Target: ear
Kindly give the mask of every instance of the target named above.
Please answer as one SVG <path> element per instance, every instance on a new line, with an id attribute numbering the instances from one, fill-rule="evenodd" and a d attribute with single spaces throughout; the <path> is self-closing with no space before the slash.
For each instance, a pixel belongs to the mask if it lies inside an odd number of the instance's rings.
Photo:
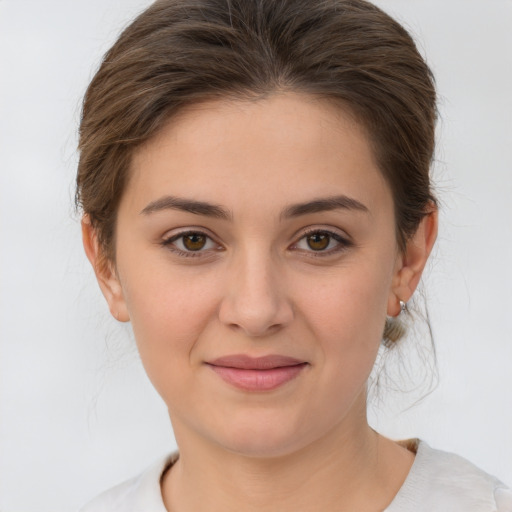
<path id="1" fill-rule="evenodd" d="M 398 255 L 388 302 L 387 314 L 394 317 L 398 316 L 401 310 L 400 305 L 400 301 L 407 302 L 412 296 L 419 283 L 423 271 L 436 239 L 438 230 L 438 210 L 436 206 L 432 205 L 430 210 L 421 221 L 415 234 L 410 238 L 404 251 Z"/>
<path id="2" fill-rule="evenodd" d="M 125 301 L 121 284 L 118 277 L 113 263 L 108 259 L 99 243 L 96 231 L 92 225 L 88 216 L 84 215 L 81 222 L 82 232 L 82 239 L 85 252 L 94 270 L 100 288 L 108 304 L 112 316 L 121 322 L 125 322 L 129 321 L 129 316 Z"/>

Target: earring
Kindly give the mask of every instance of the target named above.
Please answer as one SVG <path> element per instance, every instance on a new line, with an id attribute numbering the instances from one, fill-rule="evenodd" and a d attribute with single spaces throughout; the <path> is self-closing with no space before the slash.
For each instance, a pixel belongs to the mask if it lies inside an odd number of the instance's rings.
<path id="1" fill-rule="evenodd" d="M 399 301 L 400 307 L 400 313 L 398 314 L 404 313 L 408 313 L 408 310 L 407 303 L 401 300 Z"/>

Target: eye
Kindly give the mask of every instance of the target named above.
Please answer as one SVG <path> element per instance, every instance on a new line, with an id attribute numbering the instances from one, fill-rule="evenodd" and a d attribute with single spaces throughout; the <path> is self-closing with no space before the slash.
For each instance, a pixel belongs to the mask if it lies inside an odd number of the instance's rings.
<path id="1" fill-rule="evenodd" d="M 219 249 L 219 246 L 206 234 L 199 231 L 187 231 L 179 233 L 168 238 L 163 241 L 162 245 L 181 256 L 190 257 L 194 257 L 203 256 L 206 251 Z"/>
<path id="2" fill-rule="evenodd" d="M 312 256 L 326 256 L 341 252 L 354 244 L 339 234 L 328 230 L 313 229 L 307 232 L 304 235 L 293 247 L 293 248 L 312 253 L 317 253 Z"/>

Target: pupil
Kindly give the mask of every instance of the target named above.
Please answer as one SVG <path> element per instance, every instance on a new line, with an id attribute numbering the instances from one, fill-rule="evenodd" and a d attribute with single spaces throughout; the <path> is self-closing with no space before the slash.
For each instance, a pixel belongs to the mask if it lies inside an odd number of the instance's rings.
<path id="1" fill-rule="evenodd" d="M 190 235 L 185 235 L 184 240 L 184 244 L 187 249 L 194 251 L 201 250 L 204 246 L 206 241 L 205 236 L 198 234 L 188 234 Z"/>
<path id="2" fill-rule="evenodd" d="M 308 244 L 311 249 L 316 250 L 321 250 L 325 249 L 328 245 L 330 240 L 329 235 L 316 233 L 308 237 Z"/>

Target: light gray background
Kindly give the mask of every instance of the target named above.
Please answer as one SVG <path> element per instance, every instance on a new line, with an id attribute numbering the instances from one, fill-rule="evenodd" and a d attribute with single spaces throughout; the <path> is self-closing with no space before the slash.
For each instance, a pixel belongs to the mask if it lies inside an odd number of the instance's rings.
<path id="1" fill-rule="evenodd" d="M 71 511 L 103 489 L 133 475 L 175 446 L 164 406 L 143 373 L 127 329 L 110 319 L 81 249 L 79 225 L 72 211 L 73 181 L 77 158 L 75 150 L 80 99 L 103 54 L 132 16 L 151 2 L 144 0 L 4 0 L 0 2 L 0 509 L 4 512 L 27 511 Z M 438 78 L 441 118 L 435 175 L 442 204 L 440 238 L 426 282 L 439 360 L 440 384 L 436 390 L 418 405 L 398 415 L 402 401 L 372 411 L 372 423 L 384 433 L 396 438 L 420 436 L 436 447 L 459 453 L 512 485 L 512 200 L 512 2 L 508 0 L 381 0 L 377 3 L 409 26 Z"/>

